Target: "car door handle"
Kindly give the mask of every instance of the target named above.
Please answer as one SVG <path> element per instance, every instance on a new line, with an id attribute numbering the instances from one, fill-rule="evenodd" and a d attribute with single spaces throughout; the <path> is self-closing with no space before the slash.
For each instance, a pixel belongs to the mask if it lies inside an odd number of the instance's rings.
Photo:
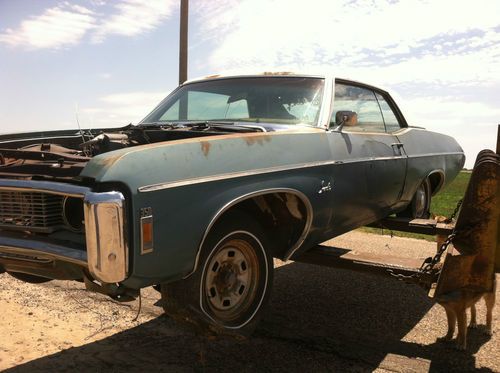
<path id="1" fill-rule="evenodd" d="M 403 148 L 404 146 L 404 144 L 402 143 L 392 143 L 391 146 L 393 147 L 397 147 L 399 150 L 399 148 Z"/>

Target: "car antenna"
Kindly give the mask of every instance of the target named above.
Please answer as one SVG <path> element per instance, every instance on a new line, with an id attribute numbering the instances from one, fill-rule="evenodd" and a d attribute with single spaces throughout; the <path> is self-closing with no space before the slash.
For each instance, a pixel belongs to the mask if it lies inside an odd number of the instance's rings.
<path id="1" fill-rule="evenodd" d="M 82 138 L 83 143 L 85 143 L 86 140 L 85 139 L 84 134 L 82 130 L 79 122 L 78 107 L 78 103 L 75 103 L 75 115 L 77 124 L 80 134 Z"/>

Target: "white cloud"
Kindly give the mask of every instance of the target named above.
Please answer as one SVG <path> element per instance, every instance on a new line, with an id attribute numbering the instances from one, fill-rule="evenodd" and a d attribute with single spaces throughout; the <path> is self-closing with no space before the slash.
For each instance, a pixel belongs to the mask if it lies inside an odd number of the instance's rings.
<path id="1" fill-rule="evenodd" d="M 173 9 L 177 2 L 172 0 L 150 0 L 146 1 L 136 0 L 126 0 L 118 3 L 113 7 L 118 11 L 109 18 L 103 21 L 95 33 L 92 38 L 94 42 L 102 42 L 106 36 L 113 35 L 118 35 L 133 36 L 138 35 L 156 28 L 167 18 L 171 15 Z"/>
<path id="2" fill-rule="evenodd" d="M 66 2 L 60 5 L 46 10 L 39 16 L 32 16 L 21 22 L 20 26 L 16 29 L 6 29 L 0 36 L 0 42 L 12 46 L 22 46 L 35 49 L 46 48 L 59 48 L 65 46 L 77 44 L 84 36 L 87 32 L 95 27 L 95 18 L 92 11 L 81 6 L 67 4 Z"/>
<path id="3" fill-rule="evenodd" d="M 345 1 L 311 0 L 306 3 L 291 2 L 284 0 L 244 0 L 240 2 L 224 0 L 219 2 L 195 3 L 193 7 L 200 24 L 201 30 L 197 38 L 214 41 L 215 48 L 209 60 L 213 71 L 237 69 L 257 70 L 286 67 L 301 70 L 316 66 L 352 71 L 365 70 L 386 70 L 384 77 L 401 82 L 413 79 L 414 72 L 420 80 L 443 80 L 454 81 L 475 80 L 478 76 L 483 80 L 500 80 L 499 29 L 500 2 L 495 0 L 476 3 L 457 2 L 453 0 L 429 1 L 406 0 L 398 2 L 388 1 Z M 491 66 L 488 72 L 477 66 Z M 450 53 L 455 58 L 448 63 Z M 446 42 L 450 43 L 449 48 L 444 47 Z M 454 40 L 461 36 L 463 40 Z"/>
<path id="4" fill-rule="evenodd" d="M 102 42 L 107 37 L 111 35 L 134 36 L 148 32 L 156 28 L 172 14 L 173 9 L 178 3 L 173 0 L 150 0 L 146 2 L 139 0 L 122 0 L 113 6 L 114 11 L 110 14 L 104 14 L 98 11 L 106 4 L 96 1 L 90 3 L 94 11 L 82 6 L 64 2 L 54 7 L 46 9 L 41 15 L 31 16 L 21 22 L 16 29 L 7 29 L 0 33 L 0 42 L 12 46 L 33 49 L 51 48 L 55 49 L 76 44 L 82 41 L 86 35 L 90 35 L 92 42 Z"/>
<path id="5" fill-rule="evenodd" d="M 446 96 L 436 96 L 432 97 L 424 97 L 412 99 L 405 99 L 398 102 L 406 118 L 410 125 L 422 126 L 429 130 L 441 133 L 445 133 L 455 138 L 462 146 L 467 156 L 466 165 L 467 168 L 472 168 L 476 156 L 479 151 L 486 148 L 492 149 L 496 148 L 496 134 L 498 119 L 500 116 L 500 108 L 476 101 L 464 101 L 458 98 Z"/>
<path id="6" fill-rule="evenodd" d="M 204 73 L 281 70 L 286 71 L 326 72 L 384 87 L 405 87 L 406 102 L 402 108 L 411 123 L 454 136 L 462 145 L 468 156 L 467 165 L 471 166 L 477 152 L 486 147 L 493 148 L 500 109 L 486 103 L 487 90 L 498 92 L 500 86 L 500 0 L 479 0 L 475 2 L 458 2 L 454 0 L 427 1 L 409 0 L 395 2 L 391 0 L 381 1 L 362 0 L 352 1 L 310 0 L 306 2 L 293 2 L 286 0 L 222 0 L 208 3 L 199 1 L 192 7 L 201 28 L 195 46 L 209 42 L 214 46 L 211 55 L 196 67 Z"/>
<path id="7" fill-rule="evenodd" d="M 98 100 L 103 104 L 96 106 L 83 108 L 80 112 L 80 121 L 83 127 L 89 128 L 110 127 L 121 125 L 125 125 L 129 123 L 136 123 L 146 116 L 169 92 L 147 92 L 139 91 L 137 92 L 117 93 L 104 96 Z"/>

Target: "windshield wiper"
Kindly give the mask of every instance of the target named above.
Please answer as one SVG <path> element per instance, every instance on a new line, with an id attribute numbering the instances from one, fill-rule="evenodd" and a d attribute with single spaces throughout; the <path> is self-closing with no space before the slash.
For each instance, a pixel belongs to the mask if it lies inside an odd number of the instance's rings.
<path id="1" fill-rule="evenodd" d="M 147 127 L 151 126 L 158 127 L 164 129 L 172 129 L 172 130 L 185 128 L 189 129 L 198 130 L 208 130 L 212 129 L 217 130 L 225 130 L 231 132 L 256 132 L 254 131 L 266 132 L 265 128 L 258 126 L 243 124 L 236 124 L 235 122 L 225 121 L 215 121 L 208 120 L 204 121 L 166 122 L 162 122 L 142 123 L 138 125 L 141 126 Z"/>

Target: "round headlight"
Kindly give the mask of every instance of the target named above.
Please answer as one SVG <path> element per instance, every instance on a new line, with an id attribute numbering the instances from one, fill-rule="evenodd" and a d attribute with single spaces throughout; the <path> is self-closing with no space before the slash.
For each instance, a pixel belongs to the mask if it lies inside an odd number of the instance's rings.
<path id="1" fill-rule="evenodd" d="M 80 232 L 83 228 L 84 214 L 83 200 L 79 198 L 71 197 L 65 197 L 63 203 L 63 220 L 67 227 L 76 232 Z"/>

